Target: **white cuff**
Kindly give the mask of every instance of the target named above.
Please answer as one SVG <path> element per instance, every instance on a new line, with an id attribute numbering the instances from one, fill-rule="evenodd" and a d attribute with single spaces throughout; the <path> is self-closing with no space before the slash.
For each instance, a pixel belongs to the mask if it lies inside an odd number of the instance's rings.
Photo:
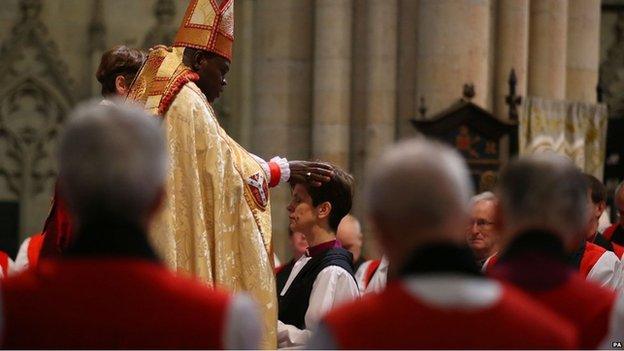
<path id="1" fill-rule="evenodd" d="M 250 153 L 250 154 L 260 165 L 267 176 L 267 182 L 270 183 L 270 170 L 268 164 L 265 160 L 258 156 L 254 154 Z"/>
<path id="2" fill-rule="evenodd" d="M 280 182 L 286 182 L 289 180 L 290 176 L 290 170 L 288 161 L 286 158 L 282 158 L 278 156 L 271 158 L 270 162 L 274 162 L 279 166 L 281 173 Z"/>
<path id="3" fill-rule="evenodd" d="M 278 348 L 295 348 L 304 346 L 307 343 L 311 336 L 311 331 L 304 329 L 299 329 L 292 325 L 286 324 L 278 320 Z"/>

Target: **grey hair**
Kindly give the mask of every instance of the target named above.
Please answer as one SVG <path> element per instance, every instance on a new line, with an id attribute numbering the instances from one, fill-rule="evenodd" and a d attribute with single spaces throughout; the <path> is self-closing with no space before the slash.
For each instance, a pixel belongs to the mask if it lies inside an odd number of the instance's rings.
<path id="1" fill-rule="evenodd" d="M 485 191 L 472 197 L 470 201 L 471 206 L 483 201 L 497 201 L 497 197 L 493 192 L 489 191 Z"/>
<path id="2" fill-rule="evenodd" d="M 165 183 L 168 169 L 168 157 L 166 152 L 163 132 L 157 120 L 138 107 L 119 102 L 105 105 L 90 102 L 81 105 L 74 110 L 61 138 L 59 148 L 59 178 L 62 192 L 72 212 L 79 221 L 91 220 L 99 214 L 111 215 L 118 219 L 136 222 L 150 210 Z"/>
<path id="3" fill-rule="evenodd" d="M 379 218 L 400 228 L 426 228 L 433 230 L 442 229 L 452 219 L 457 219 L 467 215 L 468 204 L 473 191 L 465 161 L 456 151 L 445 145 L 425 138 L 419 138 L 401 142 L 387 150 L 369 173 L 369 180 L 366 187 L 365 195 L 368 213 L 374 218 Z"/>
<path id="4" fill-rule="evenodd" d="M 554 154 L 542 154 L 518 159 L 511 162 L 502 171 L 499 178 L 498 189 L 499 199 L 504 216 L 510 227 L 529 229 L 539 229 L 550 230 L 569 239 L 581 233 L 587 222 L 589 214 L 587 207 L 587 185 L 584 174 L 568 159 Z"/>

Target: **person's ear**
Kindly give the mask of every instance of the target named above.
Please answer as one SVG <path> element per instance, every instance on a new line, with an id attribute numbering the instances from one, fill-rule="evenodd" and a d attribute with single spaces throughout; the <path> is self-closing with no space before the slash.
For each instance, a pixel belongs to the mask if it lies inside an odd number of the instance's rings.
<path id="1" fill-rule="evenodd" d="M 601 201 L 597 206 L 597 217 L 600 217 L 605 210 L 606 208 L 606 203 L 603 201 Z"/>
<path id="2" fill-rule="evenodd" d="M 115 90 L 118 95 L 123 96 L 127 94 L 128 90 L 128 85 L 124 76 L 122 75 L 117 75 L 115 79 Z"/>
<path id="3" fill-rule="evenodd" d="M 202 68 L 201 67 L 202 62 L 205 58 L 204 54 L 200 51 L 196 51 L 193 56 L 193 61 L 192 68 L 194 71 L 198 71 Z"/>
<path id="4" fill-rule="evenodd" d="M 331 203 L 327 202 L 324 202 L 317 206 L 317 214 L 319 218 L 319 219 L 328 218 L 330 214 L 332 208 Z"/>

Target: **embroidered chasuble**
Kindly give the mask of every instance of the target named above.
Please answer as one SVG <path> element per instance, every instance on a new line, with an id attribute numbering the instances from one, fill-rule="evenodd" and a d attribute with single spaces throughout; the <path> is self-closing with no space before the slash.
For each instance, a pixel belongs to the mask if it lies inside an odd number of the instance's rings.
<path id="1" fill-rule="evenodd" d="M 247 151 L 227 135 L 219 124 L 213 109 L 194 82 L 198 76 L 182 63 L 183 47 L 156 46 L 150 53 L 131 88 L 129 99 L 136 101 L 161 119 L 165 131 L 171 166 L 168 177 L 165 207 L 151 228 L 150 238 L 157 251 L 171 268 L 197 276 L 202 280 L 235 292 L 247 291 L 261 308 L 265 330 L 263 347 L 276 348 L 277 305 L 272 263 L 270 201 L 266 175 L 262 168 Z"/>

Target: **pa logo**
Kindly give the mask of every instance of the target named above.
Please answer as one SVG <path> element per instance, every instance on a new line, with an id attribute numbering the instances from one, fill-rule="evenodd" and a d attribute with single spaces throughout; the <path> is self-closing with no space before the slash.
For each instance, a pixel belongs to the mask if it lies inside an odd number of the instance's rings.
<path id="1" fill-rule="evenodd" d="M 612 342 L 612 348 L 622 349 L 623 345 L 622 342 L 618 341 L 614 342 Z"/>

